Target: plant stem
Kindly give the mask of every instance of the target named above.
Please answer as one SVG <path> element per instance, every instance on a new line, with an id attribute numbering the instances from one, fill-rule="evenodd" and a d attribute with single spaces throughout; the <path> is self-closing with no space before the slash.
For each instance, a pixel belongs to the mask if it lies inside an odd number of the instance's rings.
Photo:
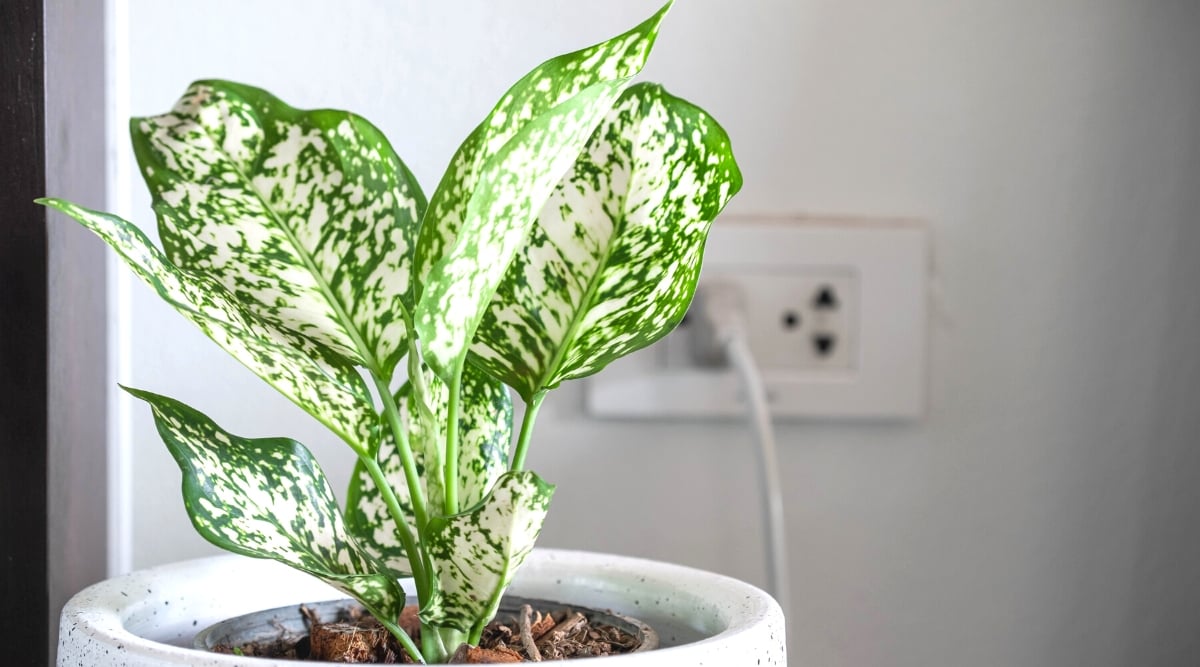
<path id="1" fill-rule="evenodd" d="M 417 471 L 411 448 L 393 396 L 388 385 L 372 370 L 371 375 L 375 383 L 396 443 L 397 450 L 400 456 L 411 501 L 418 531 L 424 527 L 428 520 L 426 501 Z M 415 553 L 410 552 L 410 562 Z"/>
<path id="2" fill-rule="evenodd" d="M 426 655 L 431 662 L 438 664 L 445 662 L 450 655 L 437 628 L 433 626 L 421 623 L 421 631 L 422 645 Z"/>
<path id="3" fill-rule="evenodd" d="M 459 369 L 449 387 L 445 440 L 444 479 L 445 516 L 453 516 L 459 512 L 458 496 L 459 430 L 458 420 L 459 416 L 459 406 L 462 383 L 462 370 Z"/>
<path id="4" fill-rule="evenodd" d="M 445 627 L 437 629 L 438 634 L 445 648 L 447 655 L 451 655 L 463 643 L 467 640 L 466 634 L 453 628 Z M 473 642 L 476 646 L 478 642 Z"/>
<path id="5" fill-rule="evenodd" d="M 416 646 L 411 637 L 401 628 L 396 624 L 388 620 L 377 619 L 402 645 L 412 658 L 420 664 L 426 664 L 426 658 Z"/>
<path id="6" fill-rule="evenodd" d="M 361 456 L 360 459 L 380 491 L 394 523 L 402 545 L 405 549 L 418 591 L 418 598 L 423 606 L 428 600 L 429 590 L 423 560 L 420 555 L 419 547 L 410 530 L 398 501 L 377 461 L 367 456 Z"/>
<path id="7" fill-rule="evenodd" d="M 472 628 L 468 637 L 468 642 L 473 645 L 478 645 L 483 631 L 486 626 L 495 616 L 501 601 L 502 596 L 507 587 L 497 587 L 489 599 L 487 608 Z"/>
<path id="8" fill-rule="evenodd" d="M 527 404 L 516 449 L 509 470 L 516 471 L 523 469 L 524 463 L 537 414 L 541 404 L 546 395 L 547 391 L 541 391 L 534 394 L 531 401 Z"/>

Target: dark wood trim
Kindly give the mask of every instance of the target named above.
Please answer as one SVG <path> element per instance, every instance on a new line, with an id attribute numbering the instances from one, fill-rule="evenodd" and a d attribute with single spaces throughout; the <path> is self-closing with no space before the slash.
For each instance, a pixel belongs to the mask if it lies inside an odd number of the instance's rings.
<path id="1" fill-rule="evenodd" d="M 44 45 L 43 1 L 39 0 L 7 0 L 0 3 L 0 105 L 0 219 L 0 566 L 3 570 L 0 592 L 0 618 L 19 630 L 19 641 L 6 642 L 4 663 L 18 665 L 46 665 L 49 630 L 44 620 L 48 617 L 47 516 L 47 236 L 44 210 L 32 201 L 45 193 L 44 160 L 45 156 Z"/>

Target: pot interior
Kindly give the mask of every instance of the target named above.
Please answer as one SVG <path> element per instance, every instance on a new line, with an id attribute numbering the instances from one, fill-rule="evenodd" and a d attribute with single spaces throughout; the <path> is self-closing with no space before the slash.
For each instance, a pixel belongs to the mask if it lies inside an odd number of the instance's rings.
<path id="1" fill-rule="evenodd" d="M 299 603 L 282 607 L 252 613 L 219 622 L 199 632 L 194 638 L 193 648 L 210 652 L 216 646 L 240 646 L 251 643 L 276 640 L 282 637 L 298 639 L 307 635 L 307 625 L 299 610 Z M 529 599 L 517 596 L 505 596 L 502 600 L 496 618 L 506 623 L 515 621 L 521 607 L 526 604 L 544 612 L 565 607 L 582 613 L 590 623 L 613 626 L 639 639 L 641 643 L 634 653 L 653 650 L 659 646 L 659 636 L 649 625 L 634 618 L 612 612 L 536 599 Z M 352 598 L 304 604 L 321 618 L 335 618 L 340 610 L 361 607 Z M 416 598 L 410 598 L 407 603 L 416 604 Z"/>

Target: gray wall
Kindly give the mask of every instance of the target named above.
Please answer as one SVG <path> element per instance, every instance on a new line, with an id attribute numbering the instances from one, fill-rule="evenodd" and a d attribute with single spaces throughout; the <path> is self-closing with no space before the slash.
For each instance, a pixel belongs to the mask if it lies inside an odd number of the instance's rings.
<path id="1" fill-rule="evenodd" d="M 56 644 L 59 611 L 72 594 L 106 576 L 106 399 L 109 383 L 107 364 L 105 255 L 103 243 L 65 216 L 50 212 L 48 230 L 48 489 L 48 553 L 51 655 Z M 104 207 L 106 200 L 105 43 L 103 3 L 86 0 L 52 0 L 45 3 L 46 45 L 46 195 L 67 198 L 92 207 Z"/>
<path id="2" fill-rule="evenodd" d="M 929 415 L 914 424 L 813 423 L 788 425 L 780 431 L 796 609 L 788 625 L 793 665 L 1100 665 L 1197 663 L 1198 541 L 1191 519 L 1200 507 L 1197 464 L 1200 315 L 1200 75 L 1200 4 L 1142 0 L 807 2 L 692 0 L 676 4 L 645 75 L 708 107 L 729 130 L 747 179 L 735 212 L 817 212 L 914 216 L 929 220 L 934 250 Z M 616 33 L 655 9 L 651 0 L 568 4 L 552 2 L 330 3 L 202 2 L 130 1 L 132 112 L 163 112 L 191 79 L 216 76 L 262 84 L 298 106 L 341 106 L 359 111 L 382 127 L 428 190 L 434 186 L 452 150 L 509 82 L 542 58 Z M 763 582 L 749 430 L 742 425 L 598 423 L 582 415 L 580 385 L 553 394 L 543 411 L 530 465 L 561 486 L 542 544 L 624 552 L 683 562 Z M 296 436 L 316 449 L 340 487 L 350 464 L 339 446 L 136 286 L 122 312 L 135 354 L 129 382 L 192 402 L 238 433 Z M 137 410 L 129 437 L 134 466 L 134 564 L 140 566 L 206 552 L 178 502 L 178 476 L 143 410 Z M 145 195 L 137 185 L 135 220 L 150 224 Z"/>

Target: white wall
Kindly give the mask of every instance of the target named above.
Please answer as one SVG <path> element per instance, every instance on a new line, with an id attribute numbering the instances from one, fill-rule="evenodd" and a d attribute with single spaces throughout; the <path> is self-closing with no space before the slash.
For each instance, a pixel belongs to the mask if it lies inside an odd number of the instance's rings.
<path id="1" fill-rule="evenodd" d="M 748 183 L 732 210 L 910 215 L 930 220 L 935 255 L 929 417 L 917 424 L 797 423 L 780 431 L 791 539 L 794 616 L 788 620 L 792 660 L 796 665 L 929 665 L 1192 664 L 1200 662 L 1196 609 L 1200 598 L 1200 541 L 1196 536 L 1200 374 L 1200 228 L 1200 4 L 1136 0 L 807 2 L 680 0 L 668 20 L 646 75 L 710 109 L 729 129 Z M 615 34 L 655 9 L 653 0 L 566 4 L 549 0 L 445 3 L 305 2 L 130 0 L 132 113 L 161 113 L 195 77 L 225 77 L 263 85 L 297 106 L 339 106 L 356 110 L 380 125 L 429 190 L 454 148 L 508 83 L 542 58 Z M 646 555 L 718 570 L 761 583 L 763 577 L 748 431 L 740 425 L 596 423 L 582 414 L 578 385 L 549 399 L 529 464 L 561 486 L 542 543 Z M 133 385 L 182 397 L 244 435 L 293 435 L 316 449 L 341 487 L 350 462 L 336 443 L 138 287 L 132 305 Z M 143 410 L 135 411 L 135 566 L 207 552 L 182 513 L 178 475 Z M 138 221 L 151 222 L 138 184 Z"/>

